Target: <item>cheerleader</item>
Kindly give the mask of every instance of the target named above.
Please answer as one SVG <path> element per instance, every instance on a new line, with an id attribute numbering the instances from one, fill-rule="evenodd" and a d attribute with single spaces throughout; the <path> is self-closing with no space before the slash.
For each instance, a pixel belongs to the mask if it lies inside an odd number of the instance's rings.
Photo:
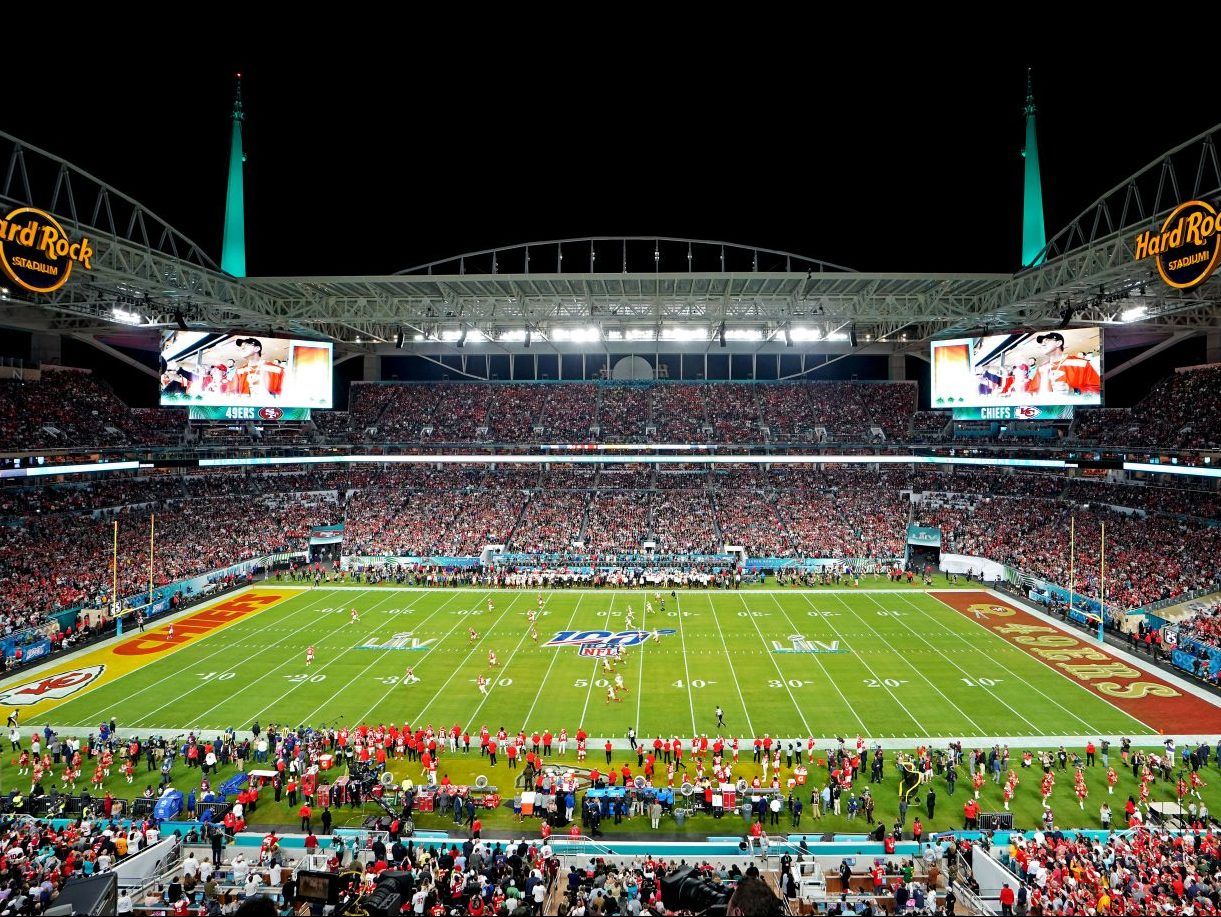
<path id="1" fill-rule="evenodd" d="M 126 783 L 130 785 L 133 784 L 135 768 L 132 760 L 129 758 L 123 768 L 123 772 L 125 777 Z"/>
<path id="2" fill-rule="evenodd" d="M 27 750 L 23 750 L 20 755 L 17 762 L 19 769 L 19 775 L 27 775 L 29 772 L 31 759 L 30 754 Z"/>
<path id="3" fill-rule="evenodd" d="M 974 792 L 974 797 L 977 801 L 980 797 L 980 791 L 984 783 L 984 777 L 982 773 L 977 771 L 972 774 L 972 784 Z"/>
<path id="4" fill-rule="evenodd" d="M 1118 776 L 1116 770 L 1112 767 L 1108 767 L 1106 773 L 1106 779 L 1108 791 L 1108 795 L 1113 795 L 1115 786 L 1118 780 Z"/>

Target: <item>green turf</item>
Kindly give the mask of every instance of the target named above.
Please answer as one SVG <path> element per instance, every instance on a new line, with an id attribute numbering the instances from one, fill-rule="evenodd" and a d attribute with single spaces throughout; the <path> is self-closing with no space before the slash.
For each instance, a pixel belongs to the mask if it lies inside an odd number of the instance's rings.
<path id="1" fill-rule="evenodd" d="M 379 588 L 310 590 L 80 696 L 28 722 L 87 729 L 113 716 L 123 728 L 168 730 L 246 728 L 254 721 L 317 725 L 389 722 L 535 730 L 584 727 L 593 736 L 623 736 L 633 724 L 641 736 L 702 733 L 836 736 L 861 734 L 876 739 L 969 736 L 1054 737 L 1060 735 L 1147 734 L 1152 730 L 930 596 L 914 589 L 880 593 L 823 590 L 688 592 L 666 597 L 665 612 L 644 613 L 646 592 L 548 591 L 537 644 L 530 637 L 525 613 L 537 603 L 535 590 L 496 592 L 494 612 L 486 611 L 487 591 L 428 591 Z M 640 629 L 671 628 L 677 632 L 634 648 L 620 669 L 630 690 L 619 703 L 608 705 L 600 666 L 571 648 L 541 646 L 557 631 L 583 629 L 621 630 L 629 602 Z M 790 648 L 792 634 L 838 652 L 777 654 L 773 642 Z M 364 649 L 406 632 L 425 645 L 417 650 Z M 491 692 L 484 698 L 474 685 L 478 675 L 495 674 Z M 486 656 L 490 647 L 500 656 L 499 670 L 489 673 Z M 724 707 L 727 728 L 716 730 L 714 708 Z M 409 664 L 420 682 L 400 684 Z M 305 648 L 313 644 L 318 655 L 307 670 Z M 360 622 L 350 624 L 348 608 L 360 609 Z M 469 626 L 480 632 L 474 645 L 468 639 Z"/>

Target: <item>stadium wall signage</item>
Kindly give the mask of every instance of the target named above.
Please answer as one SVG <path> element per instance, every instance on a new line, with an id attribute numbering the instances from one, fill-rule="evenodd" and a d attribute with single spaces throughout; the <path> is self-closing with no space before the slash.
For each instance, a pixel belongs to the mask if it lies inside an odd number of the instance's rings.
<path id="1" fill-rule="evenodd" d="M 1221 215 L 1206 201 L 1193 200 L 1179 205 L 1167 218 L 1158 234 L 1148 229 L 1135 237 L 1135 260 L 1154 257 L 1160 274 L 1165 283 L 1176 289 L 1191 289 L 1204 283 L 1211 275 L 1221 260 Z"/>
<path id="2" fill-rule="evenodd" d="M 13 210 L 0 220 L 0 265 L 11 280 L 27 291 L 43 294 L 53 292 L 66 284 L 75 263 L 90 271 L 94 250 L 85 236 L 74 242 L 58 221 L 48 213 L 32 208 L 24 207 Z"/>

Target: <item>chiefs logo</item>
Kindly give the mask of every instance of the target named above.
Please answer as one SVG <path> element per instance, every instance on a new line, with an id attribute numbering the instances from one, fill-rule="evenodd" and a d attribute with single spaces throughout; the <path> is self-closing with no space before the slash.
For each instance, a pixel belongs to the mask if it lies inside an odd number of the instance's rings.
<path id="1" fill-rule="evenodd" d="M 1039 415 L 1039 410 L 1037 407 L 1029 406 L 1024 406 L 1016 409 L 1015 413 L 1018 418 L 1025 419 L 1033 419 Z"/>
<path id="2" fill-rule="evenodd" d="M 97 680 L 105 669 L 105 665 L 96 665 L 63 672 L 7 689 L 0 696 L 0 705 L 11 706 L 29 706 L 46 700 L 61 699 L 71 695 Z"/>
<path id="3" fill-rule="evenodd" d="M 283 415 L 283 411 L 277 407 L 268 406 L 261 408 L 258 412 L 260 418 L 267 421 L 272 421 L 279 420 Z"/>

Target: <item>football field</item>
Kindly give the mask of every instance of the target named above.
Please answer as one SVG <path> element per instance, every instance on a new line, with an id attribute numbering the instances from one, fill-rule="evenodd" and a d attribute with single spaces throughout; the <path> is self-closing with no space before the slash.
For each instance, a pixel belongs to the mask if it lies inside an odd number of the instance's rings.
<path id="1" fill-rule="evenodd" d="M 0 690 L 0 703 L 24 706 L 22 722 L 86 732 L 114 716 L 123 730 L 165 731 L 247 729 L 254 722 L 313 726 L 388 723 L 536 731 L 585 728 L 592 738 L 623 738 L 631 726 L 643 737 L 701 734 L 830 738 L 839 735 L 887 739 L 1013 737 L 1058 744 L 1058 737 L 1156 734 L 1172 688 L 1144 689 L 1146 707 L 1131 699 L 1157 678 L 1130 670 L 1140 683 L 1108 682 L 1125 664 L 1069 645 L 1086 640 L 1038 623 L 1022 623 L 986 592 L 926 592 L 908 589 L 681 591 L 675 596 L 623 590 L 546 591 L 533 636 L 527 613 L 538 608 L 538 592 L 410 589 L 354 586 L 312 589 L 270 582 L 176 618 L 172 638 L 165 622 L 48 667 L 38 678 L 13 679 Z M 1209 705 L 1180 712 L 1165 730 L 1199 724 L 1192 732 L 1221 731 L 1220 711 Z M 607 673 L 601 654 L 626 643 L 626 656 Z M 607 702 L 615 673 L 626 689 Z M 716 726 L 716 707 L 723 707 L 725 727 Z M 1109 660 L 1075 665 L 1055 659 Z"/>

